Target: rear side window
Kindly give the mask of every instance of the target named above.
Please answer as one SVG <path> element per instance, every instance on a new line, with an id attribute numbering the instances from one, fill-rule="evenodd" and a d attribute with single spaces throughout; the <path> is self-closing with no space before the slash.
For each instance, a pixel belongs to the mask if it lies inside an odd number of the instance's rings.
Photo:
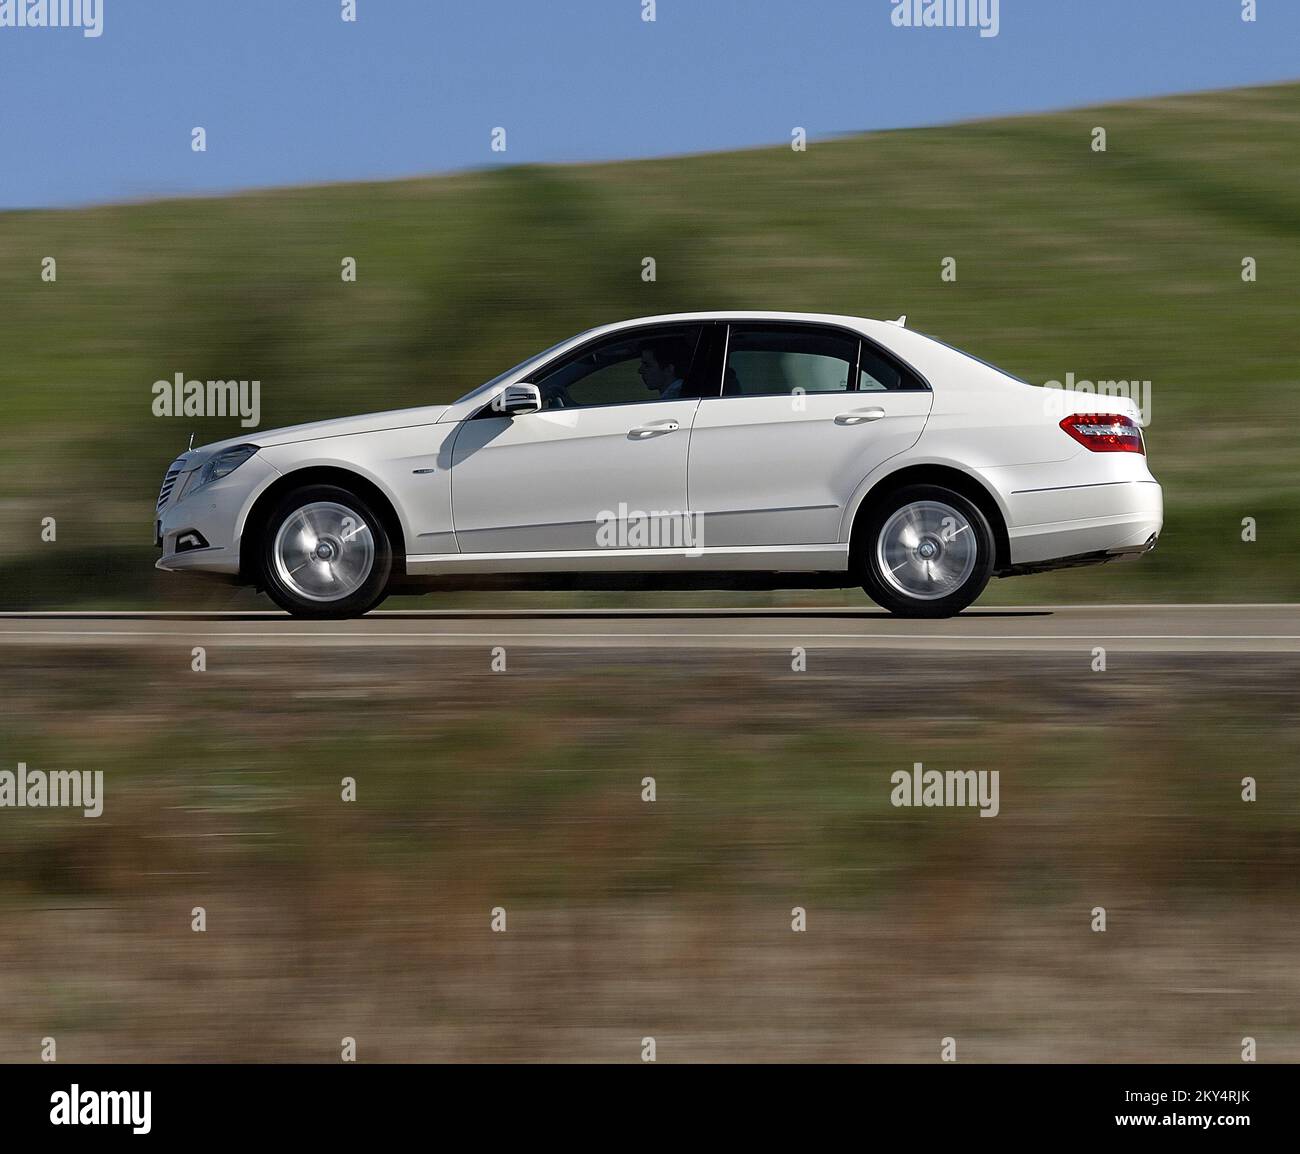
<path id="1" fill-rule="evenodd" d="M 903 364 L 867 342 L 862 341 L 857 386 L 859 391 L 869 392 L 911 390 L 925 390 L 926 386 L 915 374 Z"/>
<path id="2" fill-rule="evenodd" d="M 928 386 L 913 370 L 880 347 L 843 330 L 805 325 L 776 325 L 755 323 L 730 325 L 723 390 L 723 396 L 789 395 L 798 391 L 806 393 L 909 391 L 928 391 Z"/>
<path id="3" fill-rule="evenodd" d="M 857 362 L 858 341 L 846 334 L 813 328 L 740 324 L 730 326 L 722 396 L 790 395 L 798 391 L 805 393 L 846 392 L 850 390 Z"/>

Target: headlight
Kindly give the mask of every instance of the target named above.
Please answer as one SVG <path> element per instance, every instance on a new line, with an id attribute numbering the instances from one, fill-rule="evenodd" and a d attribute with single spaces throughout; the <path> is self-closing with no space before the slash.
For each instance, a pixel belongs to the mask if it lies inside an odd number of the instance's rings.
<path id="1" fill-rule="evenodd" d="M 258 446 L 250 444 L 236 446 L 217 453 L 193 473 L 182 494 L 184 496 L 228 475 L 246 461 L 258 451 Z"/>

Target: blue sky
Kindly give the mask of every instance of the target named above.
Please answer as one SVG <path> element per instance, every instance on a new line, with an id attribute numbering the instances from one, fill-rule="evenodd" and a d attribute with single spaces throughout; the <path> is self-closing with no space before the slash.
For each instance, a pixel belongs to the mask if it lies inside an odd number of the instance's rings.
<path id="1" fill-rule="evenodd" d="M 357 23 L 340 20 L 341 0 L 103 0 L 103 35 L 88 39 L 75 29 L 0 27 L 0 207 L 56 206 L 323 181 L 380 179 L 509 163 L 617 159 L 788 143 L 792 126 L 805 126 L 811 139 L 844 133 L 1052 109 L 1147 95 L 1283 81 L 1300 77 L 1300 1 L 1260 0 L 1256 24 L 1241 21 L 1241 0 L 999 0 L 1000 35 L 982 39 L 973 28 L 909 29 L 892 26 L 892 0 L 658 0 L 656 22 L 642 21 L 642 0 L 356 0 Z M 192 127 L 207 129 L 208 152 L 190 150 Z M 507 152 L 489 150 L 495 126 L 507 128 Z"/>

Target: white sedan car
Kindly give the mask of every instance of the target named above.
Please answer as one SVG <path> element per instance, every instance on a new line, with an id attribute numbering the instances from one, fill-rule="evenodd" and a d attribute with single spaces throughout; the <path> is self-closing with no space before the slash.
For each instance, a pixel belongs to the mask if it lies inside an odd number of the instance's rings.
<path id="1" fill-rule="evenodd" d="M 484 586 L 750 588 L 859 586 L 894 614 L 923 617 L 951 616 L 972 603 L 990 579 L 1106 560 L 1152 549 L 1162 526 L 1162 491 L 1148 469 L 1137 407 L 1127 398 L 1102 398 L 1033 386 L 898 323 L 820 314 L 739 312 L 681 314 L 621 322 L 587 331 L 532 357 L 453 403 L 303 424 L 189 450 L 169 467 L 158 499 L 155 529 L 162 570 L 211 573 L 259 587 L 290 614 L 331 617 L 363 614 L 394 590 Z"/>

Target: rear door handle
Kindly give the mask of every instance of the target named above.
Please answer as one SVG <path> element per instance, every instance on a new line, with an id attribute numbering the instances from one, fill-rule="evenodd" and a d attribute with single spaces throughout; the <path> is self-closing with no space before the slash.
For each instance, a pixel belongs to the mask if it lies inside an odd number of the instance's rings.
<path id="1" fill-rule="evenodd" d="M 874 421 L 884 418 L 886 414 L 884 409 L 879 407 L 872 407 L 863 409 L 853 410 L 838 414 L 834 419 L 836 424 L 843 425 L 856 425 Z"/>
<path id="2" fill-rule="evenodd" d="M 639 440 L 646 439 L 674 431 L 680 427 L 680 423 L 674 419 L 667 419 L 632 428 L 628 434 L 629 439 Z"/>

